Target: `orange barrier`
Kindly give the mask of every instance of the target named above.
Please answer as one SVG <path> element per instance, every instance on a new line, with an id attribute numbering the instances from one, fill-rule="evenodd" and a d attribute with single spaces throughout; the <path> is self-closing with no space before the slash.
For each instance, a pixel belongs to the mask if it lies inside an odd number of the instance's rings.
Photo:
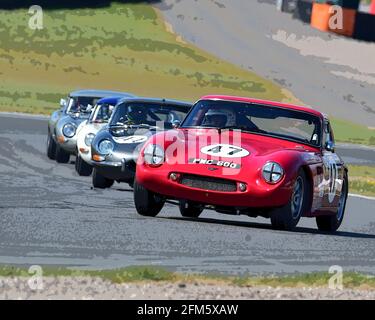
<path id="1" fill-rule="evenodd" d="M 311 19 L 311 26 L 319 30 L 324 31 L 329 31 L 329 22 L 331 15 L 331 10 L 330 12 L 331 5 L 323 3 L 318 3 L 314 2 L 313 5 Z"/>
<path id="2" fill-rule="evenodd" d="M 339 34 L 347 36 L 352 36 L 354 32 L 354 29 L 356 17 L 356 9 L 351 9 L 339 7 L 342 11 L 342 27 L 339 22 L 341 17 L 339 17 L 340 12 L 337 12 L 332 5 L 323 3 L 316 3 L 316 1 L 313 5 L 311 20 L 311 26 L 319 30 L 324 31 L 330 31 Z"/>
<path id="3" fill-rule="evenodd" d="M 337 34 L 344 35 L 349 37 L 353 36 L 357 11 L 354 9 L 342 8 L 342 28 L 337 29 L 331 28 L 329 30 Z M 331 18 L 334 19 L 334 17 Z"/>

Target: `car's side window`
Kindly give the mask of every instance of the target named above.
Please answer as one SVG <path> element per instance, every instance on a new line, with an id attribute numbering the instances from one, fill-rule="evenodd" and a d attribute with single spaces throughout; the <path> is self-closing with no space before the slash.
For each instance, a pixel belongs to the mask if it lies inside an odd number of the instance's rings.
<path id="1" fill-rule="evenodd" d="M 65 104 L 62 108 L 63 113 L 66 113 L 67 111 L 70 99 L 70 98 L 68 95 L 65 99 Z"/>
<path id="2" fill-rule="evenodd" d="M 328 149 L 327 146 L 330 146 L 332 148 L 333 145 L 334 147 L 334 139 L 331 127 L 329 122 L 328 121 L 324 121 L 324 138 L 326 149 Z M 330 149 L 329 151 L 331 151 Z"/>

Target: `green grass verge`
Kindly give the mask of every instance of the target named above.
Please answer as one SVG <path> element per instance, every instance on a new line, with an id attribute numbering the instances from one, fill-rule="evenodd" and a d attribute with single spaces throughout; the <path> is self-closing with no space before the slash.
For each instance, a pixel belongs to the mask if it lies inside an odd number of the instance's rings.
<path id="1" fill-rule="evenodd" d="M 0 111 L 12 111 L 47 114 L 57 108 L 59 99 L 72 90 L 80 88 L 91 88 L 127 91 L 140 95 L 182 99 L 195 101 L 202 95 L 216 93 L 250 96 L 292 102 L 294 98 L 275 84 L 252 73 L 217 58 L 189 44 L 185 43 L 172 32 L 154 8 L 146 4 L 122 4 L 116 3 L 107 8 L 95 9 L 59 10 L 44 11 L 44 29 L 35 31 L 28 28 L 28 21 L 30 17 L 25 9 L 9 11 L 0 11 Z"/>
<path id="2" fill-rule="evenodd" d="M 369 178 L 375 179 L 375 165 L 373 166 L 352 165 L 351 165 L 348 166 L 350 176 L 356 177 Z"/>
<path id="3" fill-rule="evenodd" d="M 216 275 L 202 275 L 174 273 L 158 267 L 139 266 L 110 270 L 93 271 L 81 270 L 74 270 L 62 268 L 43 268 L 43 276 L 50 277 L 59 277 L 63 276 L 76 277 L 98 277 L 116 283 L 145 282 L 182 282 L 191 283 L 195 282 L 211 284 L 224 284 L 240 286 L 259 286 L 282 287 L 327 287 L 332 274 L 320 272 L 315 273 L 301 274 L 290 276 L 247 277 L 239 277 Z M 375 289 L 375 277 L 352 272 L 348 272 L 343 274 L 343 284 L 345 288 L 358 288 Z M 2 266 L 0 269 L 0 277 L 29 277 L 33 275 L 28 273 L 27 269 L 7 266 Z"/>
<path id="4" fill-rule="evenodd" d="M 94 9 L 58 10 L 44 11 L 44 30 L 34 30 L 28 29 L 28 21 L 30 17 L 25 9 L 9 11 L 0 11 L 0 111 L 9 111 L 39 114 L 49 114 L 56 109 L 59 100 L 72 90 L 82 88 L 110 89 L 131 92 L 141 96 L 152 96 L 181 99 L 195 101 L 202 95 L 215 93 L 255 97 L 287 102 L 299 103 L 292 95 L 275 84 L 252 73 L 217 58 L 190 44 L 185 43 L 175 35 L 153 7 L 145 4 L 121 4 L 117 3 L 106 8 Z M 375 131 L 346 121 L 332 119 L 337 141 L 375 145 Z"/>
<path id="5" fill-rule="evenodd" d="M 81 277 L 83 276 L 98 277 L 109 280 L 116 283 L 146 281 L 175 281 L 175 274 L 161 268 L 141 266 L 137 266 L 135 267 L 129 267 L 120 269 L 95 271 L 87 270 L 81 270 L 62 268 L 43 267 L 43 276 L 50 277 L 62 276 Z M 0 277 L 30 277 L 32 274 L 28 272 L 28 269 L 20 267 L 2 266 L 0 269 Z"/>
<path id="6" fill-rule="evenodd" d="M 349 173 L 349 189 L 350 193 L 354 193 L 359 194 L 370 196 L 375 196 L 375 166 L 368 166 L 348 165 Z"/>
<path id="7" fill-rule="evenodd" d="M 333 129 L 335 136 L 335 140 L 338 142 L 343 142 L 360 144 L 369 145 L 375 146 L 375 128 L 368 128 L 368 127 L 352 123 L 348 121 L 332 118 L 331 121 Z"/>

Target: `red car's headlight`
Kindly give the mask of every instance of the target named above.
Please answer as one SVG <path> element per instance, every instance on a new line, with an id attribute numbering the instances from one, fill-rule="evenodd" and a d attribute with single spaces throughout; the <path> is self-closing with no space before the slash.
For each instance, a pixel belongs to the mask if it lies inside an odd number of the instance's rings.
<path id="1" fill-rule="evenodd" d="M 278 163 L 274 162 L 268 162 L 263 166 L 262 171 L 262 175 L 264 179 L 267 183 L 274 184 L 280 181 L 282 178 L 284 174 L 284 170 L 283 169 Z"/>
<path id="2" fill-rule="evenodd" d="M 157 165 L 155 166 L 161 165 L 164 161 L 165 155 L 164 150 L 159 146 L 154 144 L 150 144 L 145 148 L 144 153 L 144 157 L 145 163 L 149 164 L 150 165 Z"/>

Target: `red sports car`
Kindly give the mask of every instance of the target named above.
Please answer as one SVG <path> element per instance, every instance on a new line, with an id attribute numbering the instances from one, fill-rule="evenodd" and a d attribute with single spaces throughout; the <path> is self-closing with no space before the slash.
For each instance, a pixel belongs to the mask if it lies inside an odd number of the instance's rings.
<path id="1" fill-rule="evenodd" d="M 154 136 L 144 145 L 137 163 L 134 191 L 134 201 L 138 213 L 145 216 L 155 216 L 161 211 L 166 199 L 179 199 L 181 216 L 197 218 L 206 206 L 220 213 L 266 217 L 271 219 L 272 226 L 277 229 L 292 230 L 302 217 L 315 217 L 319 230 L 336 231 L 342 222 L 348 193 L 348 171 L 342 160 L 334 151 L 334 136 L 328 118 L 318 111 L 308 108 L 275 102 L 230 96 L 205 96 L 196 103 L 186 118 L 177 129 L 163 132 Z"/>

